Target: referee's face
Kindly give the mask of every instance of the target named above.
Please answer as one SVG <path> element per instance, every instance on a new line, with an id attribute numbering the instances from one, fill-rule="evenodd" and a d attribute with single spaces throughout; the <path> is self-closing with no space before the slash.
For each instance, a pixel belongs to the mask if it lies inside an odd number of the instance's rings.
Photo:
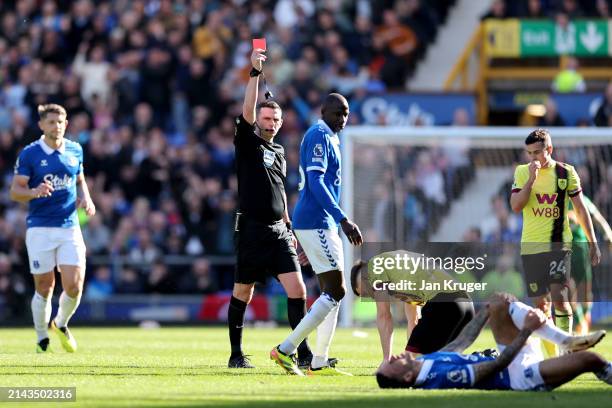
<path id="1" fill-rule="evenodd" d="M 282 125 L 282 113 L 280 109 L 275 109 L 267 107 L 262 107 L 260 110 L 256 120 L 257 124 L 262 136 L 267 137 L 274 137 L 277 133 Z"/>

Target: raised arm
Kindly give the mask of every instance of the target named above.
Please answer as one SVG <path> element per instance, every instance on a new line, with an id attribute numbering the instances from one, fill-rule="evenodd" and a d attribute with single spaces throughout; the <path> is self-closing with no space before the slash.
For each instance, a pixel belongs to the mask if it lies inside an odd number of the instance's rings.
<path id="1" fill-rule="evenodd" d="M 476 339 L 489 318 L 489 312 L 487 307 L 483 307 L 470 322 L 466 325 L 455 339 L 440 350 L 438 351 L 453 352 L 462 352 L 470 346 Z"/>
<path id="2" fill-rule="evenodd" d="M 529 199 L 532 188 L 537 178 L 541 164 L 535 160 L 529 164 L 528 171 L 529 171 L 527 180 L 524 182 L 523 173 L 516 172 L 510 199 L 510 205 L 513 211 L 519 214 L 527 204 Z"/>
<path id="3" fill-rule="evenodd" d="M 256 108 L 258 96 L 259 76 L 251 77 L 250 75 L 245 94 L 245 98 L 243 104 L 243 116 L 247 122 L 251 125 L 255 123 L 256 113 Z M 260 49 L 254 49 L 251 55 L 251 62 L 254 69 L 261 72 L 263 68 L 263 62 L 267 57 L 263 54 L 264 50 Z"/>

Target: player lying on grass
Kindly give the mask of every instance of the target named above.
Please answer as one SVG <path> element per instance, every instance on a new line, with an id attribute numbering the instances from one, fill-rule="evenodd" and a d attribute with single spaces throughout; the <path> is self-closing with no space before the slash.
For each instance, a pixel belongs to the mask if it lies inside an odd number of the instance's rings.
<path id="1" fill-rule="evenodd" d="M 601 380 L 612 385 L 612 364 L 596 353 L 582 351 L 597 344 L 605 335 L 605 331 L 599 331 L 583 336 L 573 336 L 549 323 L 542 312 L 516 300 L 511 294 L 495 294 L 487 306 L 480 311 L 455 340 L 437 352 L 414 359 L 407 352 L 399 356 L 392 356 L 389 362 L 383 363 L 376 373 L 378 383 L 381 388 L 416 388 L 433 389 L 466 388 L 508 390 L 550 390 L 568 382 L 583 373 L 592 372 Z M 501 354 L 497 359 L 480 355 L 464 355 L 460 353 L 470 346 L 488 320 Z M 540 337 L 558 345 L 573 353 L 544 360 L 537 342 L 529 338 L 534 332 Z"/>
<path id="2" fill-rule="evenodd" d="M 398 254 L 412 256 L 419 256 L 406 251 L 393 251 L 383 253 L 370 259 L 369 266 L 363 261 L 357 262 L 351 271 L 351 286 L 354 293 L 358 296 L 373 298 L 376 302 L 377 315 L 376 319 L 383 355 L 383 361 L 388 360 L 391 354 L 391 347 L 393 336 L 393 319 L 391 313 L 391 301 L 398 300 L 406 303 L 415 321 L 407 323 L 414 325 L 407 342 L 406 351 L 423 354 L 435 352 L 457 337 L 462 330 L 472 319 L 475 313 L 471 298 L 465 291 L 447 290 L 423 290 L 419 289 L 391 290 L 375 290 L 373 284 L 375 280 L 387 283 L 397 283 L 409 276 L 413 282 L 435 283 L 453 279 L 450 275 L 442 271 L 430 270 L 420 267 L 413 273 L 394 268 L 386 269 L 380 273 L 372 273 L 372 267 L 373 258 L 380 258 L 392 257 Z M 420 320 L 417 316 L 417 307 L 422 307 Z M 418 283 L 417 288 L 422 285 Z"/>

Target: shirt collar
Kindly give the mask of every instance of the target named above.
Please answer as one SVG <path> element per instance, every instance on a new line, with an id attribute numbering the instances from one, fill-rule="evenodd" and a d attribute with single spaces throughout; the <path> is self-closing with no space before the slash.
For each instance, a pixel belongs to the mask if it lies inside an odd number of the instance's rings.
<path id="1" fill-rule="evenodd" d="M 419 386 L 423 384 L 432 368 L 434 361 L 435 360 L 424 360 L 421 367 L 420 371 L 414 383 L 414 386 Z"/>
<path id="2" fill-rule="evenodd" d="M 43 140 L 44 136 L 41 136 L 38 142 L 44 152 L 48 155 L 50 155 L 57 151 L 62 154 L 64 154 L 65 150 L 65 144 L 66 146 L 65 140 L 63 141 L 62 142 L 61 146 L 57 149 L 53 149 L 46 144 Z"/>
<path id="3" fill-rule="evenodd" d="M 333 136 L 337 136 L 337 134 L 333 132 L 329 126 L 328 126 L 324 120 L 320 119 L 319 119 L 317 123 L 323 127 L 329 134 Z"/>

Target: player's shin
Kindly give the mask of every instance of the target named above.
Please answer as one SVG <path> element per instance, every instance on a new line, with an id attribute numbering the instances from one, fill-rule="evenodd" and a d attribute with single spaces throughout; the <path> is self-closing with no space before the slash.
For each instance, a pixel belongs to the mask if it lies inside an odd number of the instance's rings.
<path id="1" fill-rule="evenodd" d="M 60 296 L 59 303 L 59 307 L 55 322 L 58 327 L 66 327 L 70 319 L 74 314 L 77 308 L 80 303 L 81 298 L 81 294 L 75 297 L 70 297 L 64 290 Z"/>
<path id="2" fill-rule="evenodd" d="M 335 330 L 338 316 L 339 306 L 336 306 L 327 316 L 317 328 L 317 342 L 315 351 L 311 366 L 313 368 L 320 368 L 328 365 L 328 357 L 329 349 Z"/>
<path id="3" fill-rule="evenodd" d="M 228 310 L 228 325 L 232 356 L 238 355 L 242 355 L 242 333 L 247 305 L 247 303 L 233 296 L 232 295 Z"/>
<path id="4" fill-rule="evenodd" d="M 287 307 L 288 319 L 290 326 L 292 330 L 296 328 L 306 314 L 306 299 L 300 298 L 291 298 L 287 297 Z M 300 360 L 311 357 L 312 353 L 308 345 L 307 339 L 305 339 L 298 345 L 298 357 Z"/>
<path id="5" fill-rule="evenodd" d="M 338 307 L 338 303 L 332 297 L 325 293 L 322 293 L 320 297 L 314 302 L 310 310 L 298 325 L 280 346 L 280 351 L 287 355 L 295 353 L 298 344 L 302 342 L 312 331 L 320 325 L 327 316 L 334 308 Z"/>
<path id="6" fill-rule="evenodd" d="M 48 337 L 48 324 L 50 320 L 52 311 L 51 294 L 46 298 L 42 296 L 36 291 L 31 302 L 31 306 L 34 325 L 37 335 L 39 341 Z"/>
<path id="7" fill-rule="evenodd" d="M 570 334 L 556 327 L 549 318 L 546 323 L 538 329 L 534 331 L 538 336 L 555 344 L 561 344 L 566 340 L 571 337 Z M 517 328 L 522 329 L 523 327 L 525 318 L 527 314 L 532 308 L 529 306 L 521 302 L 512 302 L 509 306 L 509 313 L 512 320 Z"/>

